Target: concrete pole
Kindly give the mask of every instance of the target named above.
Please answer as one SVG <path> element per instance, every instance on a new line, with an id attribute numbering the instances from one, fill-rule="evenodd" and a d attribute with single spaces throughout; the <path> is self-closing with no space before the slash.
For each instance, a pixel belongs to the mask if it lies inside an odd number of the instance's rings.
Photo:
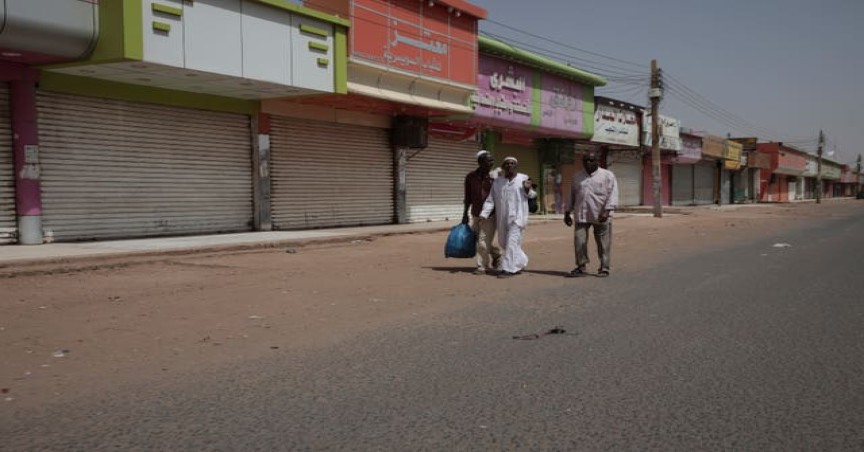
<path id="1" fill-rule="evenodd" d="M 820 130 L 819 135 L 817 155 L 817 181 L 816 202 L 817 204 L 821 203 L 822 194 L 823 190 L 822 185 L 822 160 L 823 150 L 824 136 L 822 130 Z"/>
<path id="2" fill-rule="evenodd" d="M 662 217 L 661 182 L 661 169 L 659 120 L 659 103 L 661 95 L 659 84 L 659 77 L 656 59 L 651 61 L 651 88 L 649 92 L 649 96 L 651 101 L 652 128 L 652 158 L 653 180 L 653 211 L 654 217 L 658 218 Z"/>

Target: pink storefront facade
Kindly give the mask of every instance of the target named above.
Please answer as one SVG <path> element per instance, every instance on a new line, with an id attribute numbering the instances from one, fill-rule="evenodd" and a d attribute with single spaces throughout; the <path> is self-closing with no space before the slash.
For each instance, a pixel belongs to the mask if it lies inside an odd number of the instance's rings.
<path id="1" fill-rule="evenodd" d="M 803 176 L 806 170 L 806 154 L 802 151 L 775 142 L 773 143 L 760 143 L 757 148 L 759 152 L 770 156 L 770 169 L 761 169 L 760 174 L 760 202 L 787 202 L 794 199 L 798 184 L 803 184 Z"/>

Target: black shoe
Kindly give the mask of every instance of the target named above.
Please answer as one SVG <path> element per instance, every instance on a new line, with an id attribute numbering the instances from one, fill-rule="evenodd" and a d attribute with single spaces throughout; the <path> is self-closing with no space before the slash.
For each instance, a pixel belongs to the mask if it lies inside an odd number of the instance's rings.
<path id="1" fill-rule="evenodd" d="M 576 268 L 575 268 L 567 274 L 567 277 L 572 277 L 570 278 L 586 276 L 585 275 L 584 267 L 578 267 Z"/>

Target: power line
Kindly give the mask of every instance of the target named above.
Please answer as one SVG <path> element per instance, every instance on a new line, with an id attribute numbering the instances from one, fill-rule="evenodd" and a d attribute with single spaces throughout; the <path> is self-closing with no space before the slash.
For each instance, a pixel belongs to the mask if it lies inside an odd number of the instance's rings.
<path id="1" fill-rule="evenodd" d="M 487 18 L 483 23 L 491 23 L 513 31 L 519 32 L 528 36 L 558 45 L 565 48 L 614 61 L 628 65 L 634 66 L 644 70 L 646 69 L 644 64 L 640 64 L 609 56 L 570 45 L 559 42 L 547 37 L 542 36 L 519 29 Z"/>

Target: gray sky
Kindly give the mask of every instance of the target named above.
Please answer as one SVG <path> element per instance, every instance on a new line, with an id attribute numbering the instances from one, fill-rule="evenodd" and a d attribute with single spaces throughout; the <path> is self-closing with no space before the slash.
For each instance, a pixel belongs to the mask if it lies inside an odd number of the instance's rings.
<path id="1" fill-rule="evenodd" d="M 831 158 L 848 164 L 864 151 L 864 0 L 620 0 L 614 1 L 554 0 L 468 0 L 490 12 L 487 21 L 481 21 L 480 32 L 562 62 L 608 77 L 611 83 L 596 93 L 642 105 L 647 103 L 646 91 L 651 58 L 657 59 L 666 80 L 661 114 L 682 119 L 682 126 L 723 136 L 758 136 L 762 142 L 773 138 L 814 150 L 820 127 L 827 136 L 826 152 L 837 151 Z M 548 38 L 551 42 L 524 33 Z"/>

